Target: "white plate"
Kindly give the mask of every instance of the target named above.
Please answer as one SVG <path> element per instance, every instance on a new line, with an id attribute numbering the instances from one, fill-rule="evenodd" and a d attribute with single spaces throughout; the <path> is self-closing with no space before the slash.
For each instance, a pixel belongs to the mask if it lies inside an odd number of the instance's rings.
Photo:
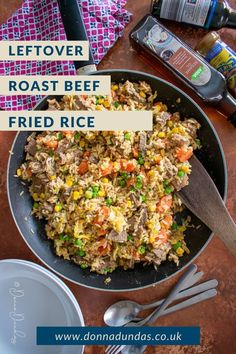
<path id="1" fill-rule="evenodd" d="M 79 306 L 74 296 L 70 290 L 59 278 L 49 271 L 42 267 L 34 263 L 21 260 L 0 260 L 0 353 L 13 354 L 82 354 L 84 348 L 80 346 L 36 346 L 36 326 L 84 326 L 84 320 Z"/>

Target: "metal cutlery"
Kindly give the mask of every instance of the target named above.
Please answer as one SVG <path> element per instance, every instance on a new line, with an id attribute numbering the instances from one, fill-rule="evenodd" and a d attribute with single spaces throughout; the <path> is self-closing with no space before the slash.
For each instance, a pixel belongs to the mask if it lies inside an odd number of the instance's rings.
<path id="1" fill-rule="evenodd" d="M 141 305 L 135 302 L 130 301 L 122 301 L 114 305 L 118 304 L 119 306 L 123 304 L 124 306 L 128 304 L 126 308 L 126 316 L 122 318 L 114 317 L 110 323 L 109 318 L 108 317 L 108 321 L 104 321 L 107 325 L 112 326 L 122 326 L 128 324 L 134 320 L 136 324 L 139 320 L 141 320 L 136 317 L 139 312 L 156 307 L 160 306 L 164 301 L 166 299 L 162 299 L 160 300 L 150 304 L 145 305 Z M 217 287 L 218 283 L 217 279 L 213 279 L 200 284 L 186 290 L 181 291 L 176 297 L 174 300 L 178 300 L 198 294 L 203 292 L 204 291 Z M 116 315 L 119 316 L 119 314 L 117 311 Z M 130 313 L 128 313 L 128 310 L 130 310 Z M 165 312 L 168 310 L 167 308 Z"/>

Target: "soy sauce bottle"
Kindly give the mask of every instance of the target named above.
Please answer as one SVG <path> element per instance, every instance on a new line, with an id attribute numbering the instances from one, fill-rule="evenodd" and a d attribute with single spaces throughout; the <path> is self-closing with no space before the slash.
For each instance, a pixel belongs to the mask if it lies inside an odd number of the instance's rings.
<path id="1" fill-rule="evenodd" d="M 130 34 L 131 43 L 133 47 L 139 51 L 145 52 L 156 59 L 188 86 L 200 97 L 206 102 L 220 106 L 227 115 L 229 120 L 236 128 L 236 100 L 228 93 L 226 85 L 226 80 L 224 76 L 207 62 L 201 56 L 175 35 L 154 17 L 150 15 L 146 15 L 135 27 Z"/>
<path id="2" fill-rule="evenodd" d="M 210 28 L 219 29 L 225 27 L 236 28 L 236 10 L 232 9 L 229 5 L 226 0 L 153 0 L 151 10 L 153 16 L 160 18 L 167 19 L 175 21 L 189 24 L 205 28 L 206 29 Z"/>

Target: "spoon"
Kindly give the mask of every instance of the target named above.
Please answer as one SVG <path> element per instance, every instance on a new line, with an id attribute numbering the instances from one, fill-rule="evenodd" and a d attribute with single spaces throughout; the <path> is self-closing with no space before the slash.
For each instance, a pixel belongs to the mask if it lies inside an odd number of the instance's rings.
<path id="1" fill-rule="evenodd" d="M 131 321 L 135 319 L 138 313 L 144 310 L 150 309 L 161 305 L 164 299 L 148 304 L 142 305 L 137 303 L 133 301 L 125 300 L 117 302 L 109 307 L 104 314 L 104 322 L 109 326 L 122 326 Z M 197 272 L 187 281 L 183 290 L 188 288 L 195 284 L 199 281 L 203 274 L 203 272 Z M 176 299 L 180 299 L 184 297 L 184 292 L 180 292 L 176 298 Z"/>
<path id="2" fill-rule="evenodd" d="M 236 226 L 225 205 L 213 181 L 202 164 L 194 154 L 190 160 L 192 171 L 189 178 L 189 185 L 178 192 L 178 195 L 187 208 L 195 215 L 218 236 L 219 236 L 231 253 L 236 257 Z"/>

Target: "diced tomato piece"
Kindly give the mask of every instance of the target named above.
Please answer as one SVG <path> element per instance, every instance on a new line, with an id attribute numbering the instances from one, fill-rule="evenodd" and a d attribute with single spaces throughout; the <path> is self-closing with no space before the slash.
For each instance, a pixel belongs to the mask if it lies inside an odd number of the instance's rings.
<path id="1" fill-rule="evenodd" d="M 162 223 L 161 223 L 163 228 L 168 230 L 168 228 L 169 230 L 173 222 L 173 217 L 171 215 L 167 214 L 162 221 Z"/>
<path id="2" fill-rule="evenodd" d="M 156 164 L 160 164 L 160 163 L 162 159 L 161 155 L 156 155 L 154 159 Z"/>
<path id="3" fill-rule="evenodd" d="M 103 206 L 101 209 L 101 213 L 103 214 L 105 218 L 109 217 L 110 213 L 110 210 L 107 206 Z"/>
<path id="4" fill-rule="evenodd" d="M 52 149 L 55 150 L 58 146 L 58 141 L 53 139 L 48 141 L 47 141 L 44 143 L 47 147 Z"/>
<path id="5" fill-rule="evenodd" d="M 162 197 L 158 204 L 157 205 L 157 211 L 161 213 L 168 211 L 171 208 L 172 204 L 172 197 L 171 195 L 167 195 L 163 197 Z"/>
<path id="6" fill-rule="evenodd" d="M 100 171 L 102 176 L 105 176 L 111 174 L 113 171 L 113 163 L 110 161 L 107 167 L 103 169 L 101 167 Z"/>
<path id="7" fill-rule="evenodd" d="M 135 167 L 134 163 L 130 162 L 128 162 L 126 167 L 126 171 L 129 172 L 133 172 L 134 171 L 136 166 Z"/>
<path id="8" fill-rule="evenodd" d="M 84 160 L 80 163 L 80 164 L 78 168 L 78 173 L 82 175 L 86 173 L 88 170 L 88 161 Z"/>
<path id="9" fill-rule="evenodd" d="M 161 229 L 158 234 L 156 238 L 157 239 L 163 243 L 166 243 L 168 239 L 168 235 L 166 231 L 167 230 Z"/>
<path id="10" fill-rule="evenodd" d="M 133 178 L 128 179 L 127 184 L 128 189 L 130 186 L 134 185 L 135 181 L 135 178 L 131 177 Z"/>
<path id="11" fill-rule="evenodd" d="M 120 161 L 121 167 L 121 171 L 127 172 L 129 173 L 134 171 L 136 167 L 134 163 L 132 161 L 122 160 Z"/>
<path id="12" fill-rule="evenodd" d="M 74 131 L 63 131 L 63 135 L 66 136 L 73 137 L 74 135 Z"/>
<path id="13" fill-rule="evenodd" d="M 98 235 L 101 236 L 103 236 L 107 234 L 108 230 L 106 229 L 101 229 L 98 231 Z"/>
<path id="14" fill-rule="evenodd" d="M 110 213 L 110 209 L 108 207 L 104 206 L 103 206 L 100 211 L 100 213 L 98 213 L 94 219 L 93 223 L 95 224 L 93 225 L 101 226 L 103 225 L 105 220 L 109 217 Z"/>
<path id="15" fill-rule="evenodd" d="M 193 154 L 193 148 L 191 147 L 189 148 L 178 148 L 176 154 L 176 156 L 180 162 L 184 162 L 191 158 L 191 157 Z"/>
<path id="16" fill-rule="evenodd" d="M 138 158 L 138 149 L 134 147 L 133 149 L 132 147 L 132 150 L 134 158 Z"/>
<path id="17" fill-rule="evenodd" d="M 83 158 L 89 158 L 91 154 L 90 151 L 85 151 L 83 154 Z"/>

